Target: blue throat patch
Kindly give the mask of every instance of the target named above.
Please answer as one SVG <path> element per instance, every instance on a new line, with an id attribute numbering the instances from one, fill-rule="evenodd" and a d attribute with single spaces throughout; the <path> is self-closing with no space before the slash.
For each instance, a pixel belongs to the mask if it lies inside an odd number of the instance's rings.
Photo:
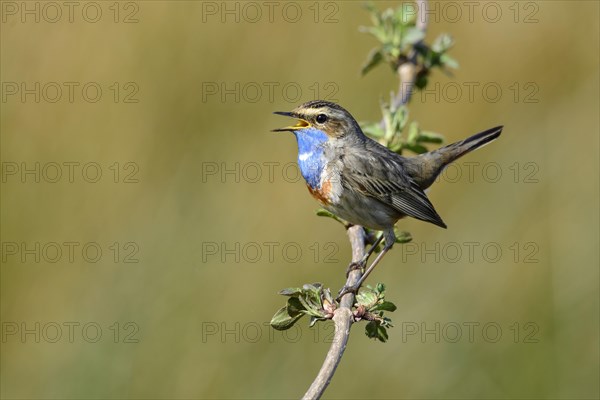
<path id="1" fill-rule="evenodd" d="M 297 130 L 293 132 L 296 137 L 298 145 L 298 164 L 303 177 L 312 189 L 316 189 L 320 188 L 321 175 L 325 165 L 323 157 L 324 150 L 322 145 L 329 140 L 326 133 L 317 129 L 311 127 L 305 129 Z"/>

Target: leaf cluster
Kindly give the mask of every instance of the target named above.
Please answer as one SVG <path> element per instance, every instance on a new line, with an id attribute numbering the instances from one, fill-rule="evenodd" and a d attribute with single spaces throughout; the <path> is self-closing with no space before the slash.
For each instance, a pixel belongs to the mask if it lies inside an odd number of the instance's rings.
<path id="1" fill-rule="evenodd" d="M 332 319 L 339 305 L 332 297 L 329 289 L 324 289 L 321 283 L 306 284 L 301 288 L 287 288 L 278 293 L 288 297 L 286 305 L 277 311 L 271 320 L 270 325 L 277 330 L 288 330 L 305 315 L 309 315 L 311 328 L 318 321 Z M 368 321 L 364 331 L 368 337 L 384 342 L 388 340 L 387 328 L 392 327 L 391 319 L 383 315 L 385 311 L 392 312 L 396 310 L 396 306 L 391 302 L 385 300 L 385 285 L 378 283 L 375 288 L 368 286 L 361 288 L 356 296 L 353 314 L 355 322 L 363 320 Z"/>
<path id="2" fill-rule="evenodd" d="M 415 69 L 414 85 L 401 82 L 400 90 L 424 89 L 427 85 L 432 70 L 438 68 L 449 75 L 451 69 L 458 68 L 458 64 L 448 53 L 455 43 L 449 34 L 440 34 L 431 45 L 425 42 L 425 32 L 417 26 L 415 4 L 403 2 L 396 9 L 390 8 L 381 11 L 372 4 L 365 6 L 371 15 L 372 26 L 361 27 L 361 31 L 370 34 L 380 43 L 371 50 L 361 69 L 362 76 L 383 63 L 388 64 L 395 73 L 404 63 L 411 63 Z M 406 149 L 418 155 L 428 151 L 426 144 L 439 144 L 443 142 L 443 136 L 434 132 L 422 130 L 416 121 L 409 122 L 408 109 L 405 104 L 398 105 L 393 92 L 389 103 L 381 102 L 382 121 L 372 123 L 366 122 L 362 124 L 363 132 L 400 155 Z M 410 98 L 410 93 L 405 97 Z"/>
<path id="3" fill-rule="evenodd" d="M 395 9 L 390 8 L 380 11 L 372 4 L 367 4 L 366 8 L 370 13 L 373 25 L 368 27 L 360 27 L 361 32 L 367 33 L 375 37 L 380 44 L 370 51 L 361 69 L 361 74 L 365 75 L 381 63 L 388 64 L 395 73 L 403 63 L 410 62 L 414 63 L 417 67 L 416 87 L 422 89 L 427 85 L 429 74 L 433 69 L 438 68 L 449 74 L 451 69 L 458 69 L 458 62 L 447 53 L 454 45 L 452 37 L 447 34 L 440 34 L 430 46 L 424 42 L 425 32 L 417 26 L 414 5 L 403 1 L 400 6 Z"/>
<path id="4" fill-rule="evenodd" d="M 394 303 L 385 300 L 385 285 L 379 282 L 374 289 L 368 285 L 360 290 L 356 297 L 356 309 L 354 312 L 355 320 L 365 320 L 369 321 L 365 327 L 365 334 L 370 338 L 376 339 L 385 343 L 388 339 L 387 328 L 392 327 L 391 319 L 384 316 L 384 311 L 392 312 L 397 309 Z"/>
<path id="5" fill-rule="evenodd" d="M 310 316 L 310 326 L 312 327 L 317 321 L 331 319 L 337 306 L 328 288 L 324 289 L 320 283 L 315 283 L 311 284 L 306 284 L 301 288 L 287 288 L 280 291 L 279 294 L 289 297 L 286 305 L 277 311 L 273 317 L 270 323 L 273 328 L 279 330 L 286 330 L 290 328 L 301 318 L 305 315 Z"/>
<path id="6" fill-rule="evenodd" d="M 382 122 L 368 122 L 362 123 L 363 132 L 400 155 L 403 151 L 408 150 L 416 154 L 421 154 L 429 151 L 426 144 L 440 144 L 444 142 L 444 136 L 438 133 L 421 129 L 420 125 L 415 121 L 408 122 L 408 110 L 406 106 L 402 105 L 395 109 L 391 100 L 390 103 L 382 103 L 381 108 L 383 116 Z"/>

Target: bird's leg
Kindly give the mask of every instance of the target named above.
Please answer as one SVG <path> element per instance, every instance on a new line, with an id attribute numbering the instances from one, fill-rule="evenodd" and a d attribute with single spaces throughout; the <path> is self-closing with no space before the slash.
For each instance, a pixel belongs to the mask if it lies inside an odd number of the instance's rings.
<path id="1" fill-rule="evenodd" d="M 379 245 L 383 239 L 384 235 L 381 235 L 375 242 L 372 246 L 366 253 L 361 260 L 351 262 L 347 268 L 346 275 L 346 277 L 348 277 L 351 271 L 355 270 L 356 269 L 363 269 L 368 259 Z"/>
<path id="2" fill-rule="evenodd" d="M 358 282 L 351 286 L 344 286 L 340 291 L 336 300 L 338 300 L 345 294 L 351 292 L 355 294 L 362 285 L 369 275 L 378 264 L 385 255 L 392 247 L 396 240 L 395 234 L 393 228 L 389 230 L 386 230 L 382 236 L 377 240 L 376 244 L 377 246 L 385 235 L 385 245 L 382 251 L 378 255 L 372 263 L 361 277 Z"/>

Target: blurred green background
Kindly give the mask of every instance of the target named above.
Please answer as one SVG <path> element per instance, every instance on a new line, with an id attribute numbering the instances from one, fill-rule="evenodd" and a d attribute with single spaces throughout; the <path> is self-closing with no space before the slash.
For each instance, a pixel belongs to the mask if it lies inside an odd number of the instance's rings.
<path id="1" fill-rule="evenodd" d="M 2 2 L 1 53 L 2 260 L 1 275 L 1 394 L 3 398 L 137 398 L 298 398 L 319 370 L 333 329 L 329 323 L 310 329 L 305 319 L 285 334 L 270 330 L 267 322 L 285 300 L 276 291 L 316 280 L 337 290 L 342 284 L 351 249 L 341 225 L 313 215 L 317 206 L 290 165 L 297 156 L 293 136 L 268 132 L 289 122 L 272 114 L 318 97 L 337 100 L 359 120 L 379 120 L 379 100 L 397 87 L 396 77 L 384 65 L 362 79 L 358 69 L 376 41 L 357 29 L 371 22 L 361 2 L 246 3 L 141 1 L 76 3 L 70 22 L 67 6 L 58 3 L 62 16 L 42 2 Z M 325 398 L 411 398 L 418 399 L 545 398 L 584 399 L 599 397 L 598 113 L 599 105 L 599 4 L 593 0 L 477 3 L 432 3 L 428 41 L 447 31 L 457 40 L 451 54 L 461 65 L 452 78 L 436 71 L 429 96 L 414 95 L 410 115 L 425 129 L 443 133 L 449 143 L 498 124 L 506 125 L 501 140 L 466 157 L 428 192 L 449 230 L 412 220 L 401 221 L 398 226 L 413 233 L 414 243 L 394 248 L 369 281 L 387 283 L 389 299 L 398 305 L 386 345 L 366 338 L 362 324 L 355 326 L 344 358 Z"/>

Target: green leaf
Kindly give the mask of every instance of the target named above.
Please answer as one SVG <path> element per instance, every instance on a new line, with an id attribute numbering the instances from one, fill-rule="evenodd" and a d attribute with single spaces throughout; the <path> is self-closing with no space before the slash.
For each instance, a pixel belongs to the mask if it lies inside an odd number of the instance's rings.
<path id="1" fill-rule="evenodd" d="M 327 217 L 331 218 L 345 226 L 346 228 L 350 226 L 351 225 L 347 222 L 338 217 L 332 213 L 324 209 L 317 209 L 316 212 L 317 216 Z"/>
<path id="2" fill-rule="evenodd" d="M 379 41 L 383 43 L 387 42 L 387 34 L 383 26 L 379 26 L 367 27 L 362 26 L 358 28 L 361 33 L 367 33 L 373 36 Z"/>
<path id="3" fill-rule="evenodd" d="M 404 148 L 404 143 L 394 143 L 396 144 L 392 144 L 389 146 L 390 150 L 391 150 L 396 153 L 401 155 Z"/>
<path id="4" fill-rule="evenodd" d="M 437 53 L 443 53 L 447 51 L 454 45 L 454 41 L 452 37 L 448 34 L 440 34 L 434 41 L 431 47 L 432 50 Z"/>
<path id="5" fill-rule="evenodd" d="M 382 20 L 379 11 L 372 2 L 369 2 L 364 5 L 364 8 L 368 10 L 370 13 L 373 24 L 377 26 L 382 24 Z"/>
<path id="6" fill-rule="evenodd" d="M 371 338 L 376 338 L 377 332 L 377 324 L 373 321 L 368 322 L 365 327 L 365 332 L 368 337 Z"/>
<path id="7" fill-rule="evenodd" d="M 356 296 L 356 301 L 358 305 L 362 305 L 366 307 L 367 308 L 371 307 L 373 304 L 377 303 L 378 299 L 377 293 L 371 289 L 367 288 L 362 288 Z"/>
<path id="8" fill-rule="evenodd" d="M 311 316 L 310 318 L 309 327 L 313 327 L 317 321 L 324 321 L 328 319 L 329 318 L 324 318 L 316 316 Z"/>
<path id="9" fill-rule="evenodd" d="M 387 331 L 387 329 L 381 325 L 378 325 L 377 333 L 378 335 L 377 339 L 382 342 L 385 343 L 389 339 Z"/>
<path id="10" fill-rule="evenodd" d="M 440 144 L 444 142 L 444 136 L 440 134 L 434 132 L 428 131 L 421 131 L 417 139 L 417 142 L 428 143 L 433 143 Z"/>
<path id="11" fill-rule="evenodd" d="M 366 123 L 362 124 L 362 129 L 365 134 L 373 138 L 377 138 L 378 139 L 384 137 L 385 133 L 385 132 L 381 127 L 379 123 L 373 123 L 365 124 Z"/>
<path id="12" fill-rule="evenodd" d="M 305 308 L 301 302 L 298 297 L 292 297 L 288 299 L 287 304 L 287 311 L 290 316 L 295 316 L 305 311 Z"/>
<path id="13" fill-rule="evenodd" d="M 322 284 L 317 282 L 318 283 L 308 284 L 304 284 L 303 286 L 303 290 L 306 291 L 308 291 L 317 294 L 319 293 L 322 287 Z"/>
<path id="14" fill-rule="evenodd" d="M 317 209 L 316 212 L 317 216 L 320 216 L 332 218 L 337 218 L 334 214 L 324 209 Z"/>
<path id="15" fill-rule="evenodd" d="M 440 61 L 443 65 L 445 67 L 454 68 L 452 69 L 456 69 L 460 68 L 458 63 L 455 59 L 450 56 L 446 54 L 442 54 L 440 57 Z"/>
<path id="16" fill-rule="evenodd" d="M 310 304 L 312 303 L 307 298 L 307 296 L 301 295 L 299 297 L 295 297 L 292 299 L 297 299 L 301 304 L 303 310 L 312 315 L 315 309 L 314 304 Z"/>
<path id="17" fill-rule="evenodd" d="M 287 305 L 278 310 L 275 314 L 270 322 L 270 324 L 274 329 L 279 330 L 287 330 L 297 322 L 304 314 L 300 313 L 293 316 L 289 315 Z"/>
<path id="18" fill-rule="evenodd" d="M 376 339 L 382 342 L 386 342 L 388 339 L 387 329 L 375 321 L 370 321 L 365 327 L 365 332 L 368 337 Z"/>
<path id="19" fill-rule="evenodd" d="M 407 143 L 406 148 L 413 152 L 417 154 L 422 154 L 428 152 L 428 149 L 425 147 L 419 144 L 413 144 L 415 145 L 408 144 Z"/>
<path id="20" fill-rule="evenodd" d="M 303 286 L 303 291 L 298 297 L 294 297 L 289 300 L 295 299 L 301 303 L 302 310 L 300 311 L 313 316 L 320 317 L 324 316 L 322 303 L 321 298 L 321 289 L 320 284 L 307 284 Z"/>
<path id="21" fill-rule="evenodd" d="M 412 27 L 407 29 L 402 38 L 402 44 L 407 46 L 409 45 L 413 45 L 417 43 L 425 38 L 425 34 L 421 29 L 414 27 Z"/>
<path id="22" fill-rule="evenodd" d="M 415 86 L 419 89 L 423 89 L 427 86 L 428 82 L 428 78 L 427 74 L 418 74 L 415 81 Z"/>
<path id="23" fill-rule="evenodd" d="M 373 307 L 372 311 L 387 311 L 392 312 L 396 310 L 397 308 L 394 303 L 387 301 L 382 301 L 384 302 L 380 303 Z"/>
<path id="24" fill-rule="evenodd" d="M 322 293 L 323 302 L 327 302 L 330 304 L 335 304 L 335 302 L 329 288 L 325 289 L 324 289 Z"/>
<path id="25" fill-rule="evenodd" d="M 395 13 L 393 9 L 389 8 L 387 8 L 380 14 L 383 22 L 392 22 L 394 19 L 394 15 Z"/>
<path id="26" fill-rule="evenodd" d="M 395 228 L 394 230 L 396 237 L 396 243 L 407 243 L 411 241 L 412 241 L 412 235 L 408 232 L 404 231 L 400 231 Z"/>
<path id="27" fill-rule="evenodd" d="M 417 140 L 420 135 L 420 131 L 419 126 L 417 122 L 414 121 L 409 124 L 407 138 L 407 144 L 411 145 L 416 144 Z"/>
<path id="28" fill-rule="evenodd" d="M 415 14 L 412 10 L 412 4 L 408 3 L 402 2 L 396 10 L 396 20 L 400 26 L 405 26 L 414 25 Z M 407 13 L 410 9 L 411 13 Z"/>
<path id="29" fill-rule="evenodd" d="M 280 296 L 281 295 L 288 296 L 296 296 L 303 292 L 301 288 L 286 288 L 279 291 Z"/>
<path id="30" fill-rule="evenodd" d="M 321 303 L 322 283 L 315 283 L 313 284 L 307 284 L 303 285 L 303 292 L 304 296 L 299 297 L 305 297 L 315 306 L 321 307 Z"/>
<path id="31" fill-rule="evenodd" d="M 377 48 L 373 48 L 367 57 L 367 60 L 363 64 L 361 68 L 361 75 L 363 76 L 367 74 L 371 70 L 383 61 L 384 59 L 383 53 Z"/>

